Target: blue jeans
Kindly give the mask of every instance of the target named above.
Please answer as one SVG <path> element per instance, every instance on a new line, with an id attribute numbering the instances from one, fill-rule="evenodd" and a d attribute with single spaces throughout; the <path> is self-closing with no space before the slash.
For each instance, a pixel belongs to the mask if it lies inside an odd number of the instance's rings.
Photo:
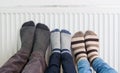
<path id="1" fill-rule="evenodd" d="M 118 73 L 106 63 L 100 58 L 97 58 L 93 61 L 92 65 L 93 69 L 97 72 L 95 73 Z M 89 61 L 87 59 L 83 59 L 79 61 L 78 64 L 78 73 L 92 73 L 92 70 L 91 72 Z"/>

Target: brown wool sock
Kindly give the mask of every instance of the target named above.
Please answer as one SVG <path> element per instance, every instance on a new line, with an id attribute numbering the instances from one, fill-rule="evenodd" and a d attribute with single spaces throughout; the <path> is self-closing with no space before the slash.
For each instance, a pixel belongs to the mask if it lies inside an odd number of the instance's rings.
<path id="1" fill-rule="evenodd" d="M 75 33 L 73 37 L 72 36 L 72 41 L 71 45 L 72 43 L 72 48 L 76 61 L 77 62 L 82 59 L 87 59 L 87 56 L 85 48 L 84 38 L 84 34 L 80 31 L 76 33 Z"/>
<path id="2" fill-rule="evenodd" d="M 88 57 L 88 59 L 90 62 L 91 64 L 93 60 L 98 57 L 98 52 L 99 44 L 99 40 L 96 34 L 92 31 L 86 31 L 85 36 L 85 44 Z"/>

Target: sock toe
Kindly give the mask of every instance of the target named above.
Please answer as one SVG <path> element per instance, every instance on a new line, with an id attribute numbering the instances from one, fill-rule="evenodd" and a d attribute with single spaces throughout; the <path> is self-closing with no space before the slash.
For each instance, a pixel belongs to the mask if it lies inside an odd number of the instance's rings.
<path id="1" fill-rule="evenodd" d="M 56 32 L 60 32 L 60 30 L 59 29 L 55 29 L 51 31 L 51 33 Z"/>
<path id="2" fill-rule="evenodd" d="M 72 38 L 79 37 L 84 37 L 84 36 L 83 32 L 79 31 L 77 32 L 76 32 Z"/>
<path id="3" fill-rule="evenodd" d="M 35 26 L 34 22 L 32 21 L 27 21 L 29 22 L 25 22 L 22 26 L 23 27 L 31 26 Z"/>
<path id="4" fill-rule="evenodd" d="M 89 30 L 85 32 L 85 36 L 88 35 L 97 35 L 97 34 L 90 30 Z"/>
<path id="5" fill-rule="evenodd" d="M 39 22 L 36 26 L 36 28 L 44 29 L 45 30 L 50 31 L 48 27 L 44 24 L 40 23 Z"/>
<path id="6" fill-rule="evenodd" d="M 68 31 L 64 29 L 60 31 L 62 32 L 60 33 L 64 33 L 69 34 L 71 35 L 72 34 Z"/>
<path id="7" fill-rule="evenodd" d="M 85 42 L 84 41 L 84 33 L 81 31 L 79 31 L 75 33 L 72 38 L 72 42 L 77 41 Z"/>

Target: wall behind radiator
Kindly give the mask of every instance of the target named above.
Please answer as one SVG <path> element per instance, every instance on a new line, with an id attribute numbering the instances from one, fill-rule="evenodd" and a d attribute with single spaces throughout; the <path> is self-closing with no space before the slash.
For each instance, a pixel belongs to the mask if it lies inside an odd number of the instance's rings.
<path id="1" fill-rule="evenodd" d="M 116 6 L 120 5 L 120 0 L 0 0 L 0 8 L 2 6 L 6 6 L 4 7 L 9 6 L 7 7 L 12 6 L 31 6 L 32 4 L 32 6 L 47 5 L 118 5 Z"/>
<path id="2" fill-rule="evenodd" d="M 100 57 L 104 59 L 109 65 L 113 67 L 119 72 L 120 72 L 120 56 L 119 58 L 120 52 L 119 42 L 120 44 L 120 28 L 119 30 L 120 24 L 120 8 L 113 8 L 98 6 L 100 7 L 84 6 L 79 6 L 75 7 L 69 6 L 58 7 L 60 6 L 54 7 L 45 6 L 41 7 L 8 7 L 0 8 L 0 49 L 0 66 L 1 66 L 14 54 L 19 50 L 20 46 L 21 42 L 20 44 L 19 30 L 22 24 L 26 21 L 32 20 L 36 22 L 34 23 L 42 22 L 40 23 L 45 23 L 51 30 L 55 28 L 63 29 L 63 28 L 68 30 L 71 31 L 72 35 L 76 32 L 81 30 L 81 31 L 85 32 L 87 30 L 91 30 L 95 31 L 98 35 L 100 39 L 100 46 L 99 53 Z"/>

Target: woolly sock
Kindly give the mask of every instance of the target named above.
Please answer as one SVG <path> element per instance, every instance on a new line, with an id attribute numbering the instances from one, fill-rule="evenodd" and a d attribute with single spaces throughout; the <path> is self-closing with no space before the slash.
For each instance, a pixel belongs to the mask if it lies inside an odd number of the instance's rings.
<path id="1" fill-rule="evenodd" d="M 69 31 L 65 30 L 61 30 L 61 36 L 60 34 L 61 42 L 61 51 L 62 55 L 63 53 L 67 53 L 71 54 L 71 33 Z"/>
<path id="2" fill-rule="evenodd" d="M 99 44 L 99 40 L 96 34 L 92 31 L 86 31 L 85 36 L 85 43 L 87 52 L 88 58 L 90 62 L 91 64 L 93 60 L 98 57 L 98 52 Z"/>
<path id="3" fill-rule="evenodd" d="M 41 51 L 39 52 L 43 53 L 44 57 L 45 55 L 47 47 L 48 48 L 50 41 L 50 31 L 48 27 L 44 24 L 38 23 L 36 27 L 35 34 L 34 43 L 33 52 L 36 51 Z"/>
<path id="4" fill-rule="evenodd" d="M 21 29 L 20 30 L 21 44 L 21 49 L 29 49 L 31 51 L 33 45 L 34 35 L 35 29 L 35 25 L 33 21 L 30 21 L 26 22 L 23 24 Z"/>
<path id="5" fill-rule="evenodd" d="M 82 59 L 87 59 L 87 56 L 85 47 L 84 38 L 84 34 L 80 31 L 76 33 L 75 33 L 73 37 L 72 38 L 72 44 L 71 42 L 72 46 L 73 54 L 74 54 L 76 61 L 77 62 Z"/>
<path id="6" fill-rule="evenodd" d="M 50 38 L 51 41 L 52 51 L 52 53 L 58 52 L 56 53 L 60 53 L 61 52 L 60 47 L 60 30 L 58 29 L 54 29 L 56 30 L 51 31 L 51 37 L 50 35 L 51 40 Z"/>

